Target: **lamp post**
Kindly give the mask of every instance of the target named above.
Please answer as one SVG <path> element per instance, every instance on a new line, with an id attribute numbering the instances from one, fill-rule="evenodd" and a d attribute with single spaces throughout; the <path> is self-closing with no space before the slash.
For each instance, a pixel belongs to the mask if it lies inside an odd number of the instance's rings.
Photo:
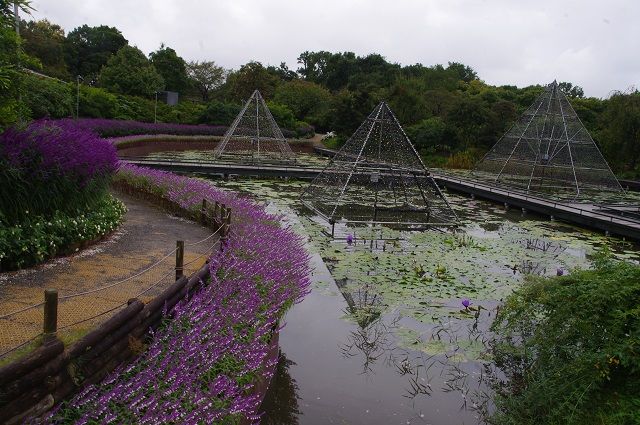
<path id="1" fill-rule="evenodd" d="M 154 123 L 157 123 L 157 107 L 158 95 L 158 91 L 155 91 L 155 95 L 154 112 Z"/>
<path id="2" fill-rule="evenodd" d="M 20 33 L 20 28 L 19 7 L 18 2 L 14 0 L 13 8 L 14 6 L 14 15 L 15 31 L 19 39 Z M 21 108 L 22 100 L 21 94 L 22 88 L 22 83 L 18 81 L 17 90 L 18 122 L 21 123 L 22 121 L 22 106 Z M 21 72 L 21 64 L 20 60 L 21 50 L 21 43 L 17 43 L 17 51 L 16 60 L 17 70 Z"/>
<path id="3" fill-rule="evenodd" d="M 80 81 L 83 80 L 83 77 L 79 75 L 78 74 L 76 78 L 77 82 L 77 86 L 76 101 L 76 119 L 79 119 L 79 91 Z"/>

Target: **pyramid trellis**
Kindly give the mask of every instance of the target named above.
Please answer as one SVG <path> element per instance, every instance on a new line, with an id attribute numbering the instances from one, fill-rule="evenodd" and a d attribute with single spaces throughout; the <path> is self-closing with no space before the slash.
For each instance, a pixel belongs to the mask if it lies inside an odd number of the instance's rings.
<path id="1" fill-rule="evenodd" d="M 547 192 L 562 195 L 578 196 L 587 192 L 606 190 L 621 191 L 621 186 L 591 136 L 578 117 L 565 95 L 554 80 L 513 126 L 492 148 L 476 166 L 474 171 L 478 177 L 491 179 L 495 182 L 526 191 Z"/>
<path id="2" fill-rule="evenodd" d="M 381 102 L 304 192 L 301 197 L 303 203 L 332 223 L 344 220 L 348 222 L 377 223 L 416 225 L 444 225 L 457 223 L 457 217 L 426 168 L 398 121 L 386 103 Z"/>
<path id="3" fill-rule="evenodd" d="M 214 157 L 218 158 L 222 156 L 240 156 L 249 157 L 253 160 L 259 160 L 268 158 L 289 160 L 294 158 L 294 154 L 269 110 L 259 91 L 255 90 L 225 134 L 222 141 L 214 148 Z"/>

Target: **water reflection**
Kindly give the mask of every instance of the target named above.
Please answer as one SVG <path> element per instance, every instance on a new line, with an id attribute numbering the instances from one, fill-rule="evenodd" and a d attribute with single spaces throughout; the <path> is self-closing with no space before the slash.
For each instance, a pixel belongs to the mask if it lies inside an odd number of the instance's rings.
<path id="1" fill-rule="evenodd" d="M 266 425 L 299 425 L 299 417 L 302 413 L 299 408 L 298 385 L 289 372 L 289 368 L 297 363 L 288 359 L 284 353 L 280 352 L 278 361 L 275 372 L 260 410 L 267 412 L 261 419 L 261 424 Z"/>

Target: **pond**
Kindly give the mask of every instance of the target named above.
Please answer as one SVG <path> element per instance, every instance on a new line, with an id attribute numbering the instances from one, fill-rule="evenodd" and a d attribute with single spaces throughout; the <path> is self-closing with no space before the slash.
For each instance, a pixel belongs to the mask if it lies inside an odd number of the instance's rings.
<path id="1" fill-rule="evenodd" d="M 280 339 L 281 357 L 274 380 L 263 405 L 263 424 L 325 424 L 329 423 L 408 424 L 460 424 L 481 423 L 483 415 L 492 410 L 489 380 L 501 376 L 492 366 L 488 329 L 500 303 L 513 289 L 526 282 L 526 276 L 569 273 L 576 268 L 589 268 L 593 253 L 607 244 L 618 258 L 634 261 L 640 260 L 640 251 L 630 243 L 563 223 L 541 219 L 489 203 L 453 194 L 447 196 L 462 221 L 456 230 L 436 229 L 410 232 L 384 227 L 349 227 L 337 224 L 334 239 L 328 235 L 329 225 L 298 202 L 300 191 L 309 183 L 300 181 L 239 179 L 230 181 L 214 180 L 222 188 L 246 193 L 267 204 L 270 211 L 282 214 L 284 222 L 306 238 L 315 268 L 311 293 L 287 314 Z M 462 300 L 469 300 L 470 306 L 464 307 Z"/>

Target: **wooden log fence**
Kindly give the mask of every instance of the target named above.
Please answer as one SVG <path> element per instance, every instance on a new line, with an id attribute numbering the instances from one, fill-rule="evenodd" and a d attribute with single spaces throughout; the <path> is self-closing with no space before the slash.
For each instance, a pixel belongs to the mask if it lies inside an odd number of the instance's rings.
<path id="1" fill-rule="evenodd" d="M 0 423 L 10 425 L 24 422 L 28 418 L 41 416 L 55 405 L 87 385 L 97 383 L 124 361 L 129 361 L 141 352 L 150 330 L 158 327 L 165 315 L 171 316 L 173 307 L 181 301 L 190 297 L 207 283 L 210 276 L 209 265 L 205 264 L 189 277 L 184 276 L 184 241 L 176 241 L 176 281 L 146 304 L 136 298 L 128 300 L 126 306 L 73 344 L 67 347 L 57 338 L 57 318 L 58 294 L 56 290 L 45 290 L 43 344 L 23 357 L 0 368 Z M 220 205 L 216 201 L 213 206 L 203 200 L 200 211 L 196 214 L 158 196 L 146 193 L 126 185 L 118 184 L 118 189 L 153 202 L 179 215 L 198 220 L 218 232 L 221 241 L 226 240 L 230 232 L 231 212 L 224 204 Z"/>

